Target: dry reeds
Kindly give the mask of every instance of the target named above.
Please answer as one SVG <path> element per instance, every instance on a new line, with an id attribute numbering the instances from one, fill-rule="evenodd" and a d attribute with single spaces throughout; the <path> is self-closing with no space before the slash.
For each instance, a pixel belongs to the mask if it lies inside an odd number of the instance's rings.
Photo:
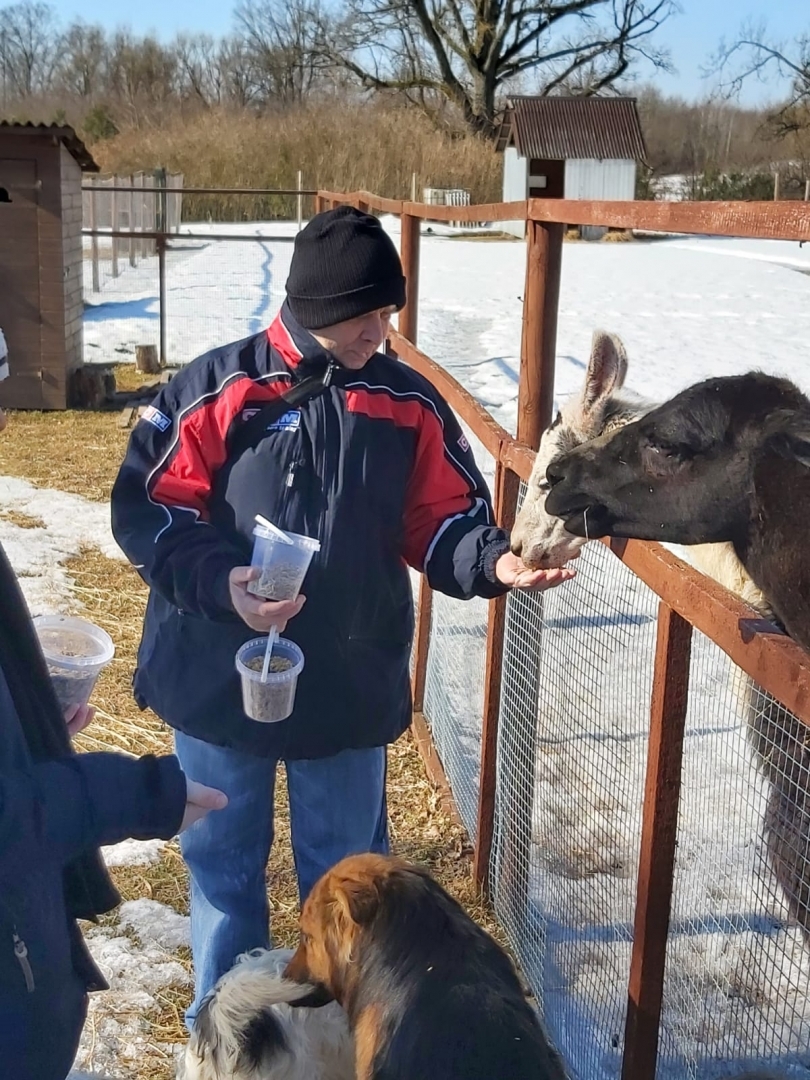
<path id="1" fill-rule="evenodd" d="M 220 109 L 185 118 L 178 116 L 160 127 L 129 131 L 93 147 L 102 170 L 120 175 L 161 166 L 184 175 L 185 186 L 212 187 L 295 188 L 298 170 L 302 170 L 304 187 L 346 191 L 365 189 L 390 198 L 410 198 L 413 172 L 417 173 L 420 199 L 423 186 L 469 188 L 473 202 L 497 201 L 501 192 L 502 160 L 491 143 L 471 134 L 456 136 L 436 128 L 419 111 L 383 105 L 328 101 L 263 116 Z M 182 212 L 186 220 L 251 220 L 295 217 L 295 199 L 275 196 L 185 196 Z"/>

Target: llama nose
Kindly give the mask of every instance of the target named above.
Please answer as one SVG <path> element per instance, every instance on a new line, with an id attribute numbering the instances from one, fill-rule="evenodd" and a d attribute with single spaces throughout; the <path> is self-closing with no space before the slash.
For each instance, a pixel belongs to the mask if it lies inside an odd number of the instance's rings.
<path id="1" fill-rule="evenodd" d="M 520 537 L 511 537 L 510 550 L 515 556 L 520 557 L 522 553 L 523 544 Z"/>

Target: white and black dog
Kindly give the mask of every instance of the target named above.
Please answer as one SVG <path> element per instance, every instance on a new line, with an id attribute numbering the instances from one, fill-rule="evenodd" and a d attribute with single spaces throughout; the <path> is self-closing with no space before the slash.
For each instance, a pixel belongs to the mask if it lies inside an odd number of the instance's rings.
<path id="1" fill-rule="evenodd" d="M 283 978 L 282 973 L 294 953 L 290 950 L 253 950 L 240 956 L 232 969 L 223 976 L 203 1002 L 195 1020 L 185 1059 L 185 1080 L 355 1080 L 354 1045 L 344 1010 L 334 1002 L 321 1008 L 293 1007 L 311 994 L 312 988 Z"/>

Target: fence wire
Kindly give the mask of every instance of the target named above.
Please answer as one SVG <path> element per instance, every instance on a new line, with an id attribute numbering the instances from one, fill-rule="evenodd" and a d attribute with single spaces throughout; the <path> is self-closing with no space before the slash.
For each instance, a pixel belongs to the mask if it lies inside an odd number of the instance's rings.
<path id="1" fill-rule="evenodd" d="M 482 736 L 488 602 L 480 598 L 462 602 L 435 592 L 432 603 L 431 637 L 429 650 L 424 709 L 439 756 L 453 791 L 454 798 L 462 820 L 471 837 L 475 838 L 480 774 L 481 740 Z M 494 477 L 495 461 L 466 425 L 462 425 L 480 470 L 491 487 Z"/>
<path id="2" fill-rule="evenodd" d="M 580 1080 L 615 1080 L 621 1072 L 641 829 L 658 598 L 601 544 L 589 544 L 577 564 L 578 577 L 564 588 L 539 595 L 512 594 L 508 601 L 499 730 L 495 834 L 491 876 L 494 905 L 571 1076 Z M 694 631 L 674 885 L 657 1074 L 663 1080 L 725 1080 L 755 1071 L 757 1076 L 810 1076 L 810 738 L 804 726 L 738 669 L 712 641 Z"/>
<path id="3" fill-rule="evenodd" d="M 167 239 L 165 304 L 162 314 L 165 321 L 166 363 L 171 366 L 186 364 L 208 350 L 258 333 L 269 325 L 283 303 L 296 225 L 261 223 L 256 225 L 194 226 L 194 233 L 210 232 L 203 241 L 184 237 L 182 232 Z M 94 291 L 91 238 L 84 236 L 85 362 L 120 362 L 134 359 L 135 345 L 160 345 L 160 263 L 154 251 L 144 251 L 132 266 L 119 251 L 117 276 L 112 275 L 112 248 L 108 238 L 97 238 L 101 287 Z M 226 229 L 229 235 L 244 233 L 244 239 L 224 239 L 216 234 Z M 256 239 L 273 229 L 286 239 Z M 129 239 L 119 241 L 126 249 Z M 136 239 L 134 246 L 147 243 Z"/>
<path id="4" fill-rule="evenodd" d="M 588 1080 L 618 1076 L 621 1065 L 640 838 L 658 598 L 601 544 L 590 544 L 577 563 L 578 576 L 567 586 L 539 595 L 511 594 L 508 607 L 499 731 L 495 835 L 491 880 L 496 910 L 539 1003 L 551 1035 L 573 1076 Z"/>
<path id="5" fill-rule="evenodd" d="M 671 927 L 668 945 L 659 1077 L 729 1078 L 752 1069 L 768 1068 L 768 1074 L 810 1076 L 809 960 L 805 938 L 810 925 L 810 825 L 807 729 L 733 664 L 714 643 L 695 630 L 693 647 Z"/>

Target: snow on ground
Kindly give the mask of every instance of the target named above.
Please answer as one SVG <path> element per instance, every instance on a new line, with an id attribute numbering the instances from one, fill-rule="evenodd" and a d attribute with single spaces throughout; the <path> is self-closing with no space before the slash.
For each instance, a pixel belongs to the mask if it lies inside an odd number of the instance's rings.
<path id="1" fill-rule="evenodd" d="M 168 988 L 189 986 L 191 977 L 175 957 L 177 948 L 190 945 L 189 919 L 163 904 L 147 899 L 125 902 L 118 910 L 117 926 L 94 926 L 86 931 L 85 938 L 92 954 L 110 984 L 109 992 L 91 995 L 89 1012 L 74 1067 L 78 1070 L 101 1074 L 110 1080 L 130 1080 L 139 1070 L 145 1048 L 152 1045 L 145 1016 L 160 1009 L 160 997 Z"/>
<path id="2" fill-rule="evenodd" d="M 155 839 L 146 841 L 132 840 L 127 840 L 101 849 L 107 867 L 144 866 L 154 865 L 160 861 L 161 853 L 166 845 L 166 841 Z"/>
<path id="3" fill-rule="evenodd" d="M 645 763 L 655 598 L 598 545 L 581 559 L 579 577 L 526 612 L 512 606 L 516 643 L 537 640 L 542 702 L 535 782 L 529 911 L 537 927 L 522 962 L 542 989 L 546 1016 L 577 1076 L 593 1080 L 617 1076 L 624 1016 Z M 695 640 L 671 946 L 667 965 L 662 1076 L 728 1076 L 762 1058 L 778 1056 L 785 1075 L 804 1075 L 810 1032 L 807 955 L 787 913 L 762 850 L 763 783 L 752 769 L 736 674 L 721 653 L 698 636 Z M 696 237 L 618 244 L 566 244 L 558 326 L 557 395 L 579 388 L 595 327 L 618 333 L 628 347 L 631 389 L 660 400 L 701 378 L 758 368 L 790 377 L 810 391 L 807 349 L 810 327 L 810 248 L 788 243 Z M 525 249 L 521 242 L 469 241 L 434 235 L 423 237 L 420 297 L 420 345 L 471 390 L 508 429 L 515 427 Z M 185 360 L 217 344 L 259 331 L 280 305 L 291 252 L 289 242 L 209 240 L 179 240 L 167 263 L 169 359 Z M 427 700 L 445 763 L 463 790 L 465 817 L 475 807 L 485 604 L 438 600 Z M 135 343 L 157 341 L 157 262 L 148 260 L 90 298 L 85 324 L 87 357 L 107 361 L 131 355 Z M 98 949 L 120 974 L 131 940 L 95 930 Z M 295 226 L 189 226 L 185 231 L 236 232 L 293 235 Z M 124 994 L 151 993 L 129 980 Z M 151 979 L 150 961 L 143 968 L 127 966 Z"/>
<path id="4" fill-rule="evenodd" d="M 85 546 L 95 546 L 110 558 L 124 558 L 111 533 L 109 506 L 56 490 L 38 488 L 21 479 L 0 476 L 0 540 L 18 576 L 32 615 L 75 610 L 77 605 L 72 589 L 73 582 L 63 564 Z M 3 514 L 23 515 L 30 520 L 21 525 Z"/>

